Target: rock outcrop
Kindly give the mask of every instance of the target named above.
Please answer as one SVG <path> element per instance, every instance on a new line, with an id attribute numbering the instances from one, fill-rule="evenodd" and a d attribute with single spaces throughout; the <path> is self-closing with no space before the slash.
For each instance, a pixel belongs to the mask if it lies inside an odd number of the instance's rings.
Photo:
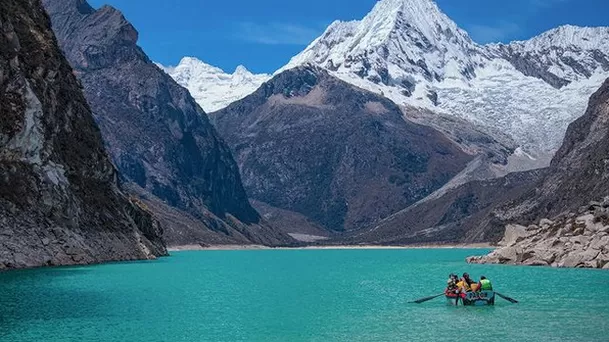
<path id="1" fill-rule="evenodd" d="M 486 256 L 478 256 L 470 257 L 466 260 L 471 263 L 488 263 L 517 264 L 537 266 L 570 267 L 599 268 L 609 269 L 609 196 L 601 202 L 592 202 L 587 206 L 582 207 L 577 213 L 564 214 L 551 220 L 543 219 L 536 224 L 526 227 L 518 225 L 507 225 L 503 240 L 499 243 L 500 247 Z"/>
<path id="2" fill-rule="evenodd" d="M 119 11 L 107 5 L 95 10 L 84 0 L 43 0 L 44 4 L 51 18 L 59 43 L 81 82 L 110 154 L 130 189 L 152 208 L 166 227 L 166 241 L 171 245 L 206 243 L 246 244 L 250 243 L 275 245 L 291 241 L 288 236 L 264 224 L 256 211 L 250 204 L 242 185 L 238 168 L 229 149 L 218 135 L 205 114 L 188 92 L 151 61 L 137 45 L 138 33 Z"/>
<path id="3" fill-rule="evenodd" d="M 423 198 L 442 186 L 462 170 L 473 157 L 436 129 L 407 121 L 399 107 L 382 96 L 357 88 L 330 75 L 325 70 L 315 67 L 299 67 L 277 75 L 251 95 L 211 115 L 213 122 L 232 149 L 242 172 L 244 184 L 251 198 L 277 208 L 303 214 L 314 223 L 330 231 L 348 231 L 366 227 Z"/>
<path id="4" fill-rule="evenodd" d="M 122 194 L 117 183 L 117 173 L 105 151 L 100 133 L 77 80 L 59 47 L 51 28 L 50 21 L 39 0 L 2 0 L 0 4 L 0 269 L 58 265 L 95 263 L 112 260 L 146 259 L 167 254 L 161 237 L 162 231 L 157 221 L 135 201 Z"/>

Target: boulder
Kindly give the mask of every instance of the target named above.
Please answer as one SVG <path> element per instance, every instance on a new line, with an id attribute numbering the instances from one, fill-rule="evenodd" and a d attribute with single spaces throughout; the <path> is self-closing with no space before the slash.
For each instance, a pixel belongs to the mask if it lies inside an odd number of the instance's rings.
<path id="1" fill-rule="evenodd" d="M 599 222 L 601 221 L 605 222 L 609 220 L 609 208 L 608 208 L 599 207 L 594 210 L 594 216 L 595 222 Z"/>
<path id="2" fill-rule="evenodd" d="M 594 223 L 594 215 L 591 213 L 587 213 L 576 218 L 575 220 L 576 224 L 587 226 L 592 223 Z"/>
<path id="3" fill-rule="evenodd" d="M 582 263 L 583 261 L 581 255 L 577 254 L 571 254 L 566 257 L 565 256 L 562 260 L 558 262 L 558 266 L 561 267 L 568 267 L 572 268 L 576 267 Z"/>
<path id="4" fill-rule="evenodd" d="M 598 237 L 592 241 L 591 242 L 589 246 L 590 249 L 599 250 L 605 249 L 609 248 L 609 236 L 605 235 Z"/>
<path id="5" fill-rule="evenodd" d="M 588 236 L 580 235 L 578 236 L 577 236 L 570 238 L 570 242 L 584 246 L 587 246 L 592 240 L 592 238 Z"/>
<path id="6" fill-rule="evenodd" d="M 504 238 L 499 242 L 499 246 L 513 246 L 521 239 L 529 236 L 531 233 L 527 231 L 527 228 L 523 226 L 514 224 L 506 225 L 506 229 L 504 234 Z"/>
<path id="7" fill-rule="evenodd" d="M 515 247 L 506 247 L 497 250 L 493 253 L 498 261 L 503 264 L 510 263 L 514 263 L 518 261 L 519 257 L 522 253 L 522 249 L 519 249 Z"/>
<path id="8" fill-rule="evenodd" d="M 604 268 L 608 263 L 609 265 L 609 253 L 601 253 L 597 256 L 596 261 L 596 268 Z"/>
<path id="9" fill-rule="evenodd" d="M 528 231 L 537 231 L 539 228 L 539 226 L 535 225 L 530 225 L 525 229 Z"/>

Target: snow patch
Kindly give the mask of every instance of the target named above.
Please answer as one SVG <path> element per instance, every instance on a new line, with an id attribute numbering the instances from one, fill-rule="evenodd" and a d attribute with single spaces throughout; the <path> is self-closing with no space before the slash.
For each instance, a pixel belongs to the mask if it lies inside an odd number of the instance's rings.
<path id="1" fill-rule="evenodd" d="M 227 106 L 231 103 L 239 100 L 252 93 L 259 88 L 262 84 L 270 79 L 270 75 L 264 74 L 253 74 L 240 64 L 232 74 L 224 72 L 222 69 L 209 65 L 194 57 L 184 57 L 177 66 L 165 66 L 155 63 L 161 68 L 179 84 L 187 88 L 198 104 L 208 113 L 219 110 Z"/>

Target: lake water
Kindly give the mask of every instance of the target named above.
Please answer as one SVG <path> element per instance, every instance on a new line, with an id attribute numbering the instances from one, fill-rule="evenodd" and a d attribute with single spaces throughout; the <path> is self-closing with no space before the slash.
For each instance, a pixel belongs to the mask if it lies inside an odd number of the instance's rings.
<path id="1" fill-rule="evenodd" d="M 15 342 L 98 341 L 102 342 L 211 341 L 569 341 L 609 341 L 609 272 L 600 270 L 535 268 L 465 264 L 464 257 L 485 251 L 450 249 L 416 249 L 412 250 L 276 250 L 179 252 L 157 261 L 120 263 L 83 267 L 53 268 L 0 273 L 0 341 Z M 475 277 L 485 275 L 492 280 L 497 291 L 520 300 L 520 304 L 512 304 L 498 298 L 495 307 L 450 307 L 442 297 L 419 305 L 406 302 L 442 292 L 448 273 L 465 271 Z"/>

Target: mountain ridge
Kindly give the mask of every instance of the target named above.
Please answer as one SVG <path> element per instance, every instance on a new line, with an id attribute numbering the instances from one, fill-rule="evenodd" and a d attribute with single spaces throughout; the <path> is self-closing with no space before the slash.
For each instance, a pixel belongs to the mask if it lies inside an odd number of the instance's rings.
<path id="1" fill-rule="evenodd" d="M 374 222 L 422 198 L 443 185 L 462 170 L 475 157 L 466 153 L 444 134 L 431 127 L 420 125 L 404 119 L 403 109 L 384 97 L 359 88 L 332 76 L 324 68 L 303 66 L 285 72 L 275 76 L 252 94 L 211 115 L 212 121 L 231 147 L 239 165 L 249 197 L 277 208 L 302 214 L 330 231 L 354 230 Z"/>
<path id="2" fill-rule="evenodd" d="M 253 74 L 242 65 L 237 66 L 232 74 L 225 72 L 221 69 L 206 63 L 194 57 L 185 57 L 175 66 L 165 66 L 157 64 L 161 68 L 181 85 L 188 89 L 199 105 L 207 112 L 213 112 L 223 108 L 231 103 L 241 99 L 253 92 L 263 83 L 269 80 L 272 75 L 264 74 Z"/>
<path id="3" fill-rule="evenodd" d="M 498 130 L 507 133 L 526 153 L 547 161 L 560 145 L 568 124 L 577 118 L 585 109 L 587 99 L 609 75 L 609 27 L 579 27 L 565 24 L 524 41 L 516 41 L 505 44 L 477 44 L 431 0 L 380 0 L 362 20 L 334 21 L 321 36 L 317 38 L 284 66 L 276 71 L 274 75 L 296 66 L 310 64 L 322 67 L 344 81 L 389 98 L 397 104 L 417 107 L 466 120 L 489 131 Z M 232 101 L 220 93 L 215 101 L 221 102 L 223 106 Z M 265 81 L 261 79 L 249 85 L 251 92 Z M 216 83 L 212 82 L 205 86 L 212 88 Z"/>
<path id="4" fill-rule="evenodd" d="M 279 71 L 309 63 L 326 68 L 336 76 L 348 82 L 388 97 L 398 104 L 405 104 L 457 116 L 482 126 L 495 127 L 510 134 L 522 147 L 534 153 L 552 153 L 559 146 L 567 125 L 585 110 L 585 101 L 609 74 L 609 28 L 578 28 L 574 26 L 564 26 L 544 33 L 525 42 L 515 42 L 508 44 L 477 44 L 430 0 L 380 0 L 364 19 L 347 23 L 335 22 L 317 39 Z M 603 36 L 586 42 L 581 39 L 600 32 Z M 424 18 L 414 17 L 411 13 L 420 13 Z M 392 18 L 383 22 L 380 18 Z"/>
<path id="5" fill-rule="evenodd" d="M 228 147 L 211 124 L 206 114 L 196 103 L 189 93 L 151 61 L 137 44 L 138 32 L 117 9 L 107 5 L 95 10 L 84 0 L 43 0 L 63 51 L 83 86 L 84 92 L 99 126 L 106 145 L 125 182 L 143 201 L 160 210 L 155 213 L 167 227 L 167 241 L 170 245 L 206 243 L 211 234 L 215 241 L 267 244 L 273 245 L 292 240 L 288 236 L 261 222 L 261 217 L 249 202 L 242 185 L 238 167 Z M 188 228 L 192 217 L 199 221 L 198 229 Z M 186 212 L 183 218 L 176 217 L 176 210 Z"/>

